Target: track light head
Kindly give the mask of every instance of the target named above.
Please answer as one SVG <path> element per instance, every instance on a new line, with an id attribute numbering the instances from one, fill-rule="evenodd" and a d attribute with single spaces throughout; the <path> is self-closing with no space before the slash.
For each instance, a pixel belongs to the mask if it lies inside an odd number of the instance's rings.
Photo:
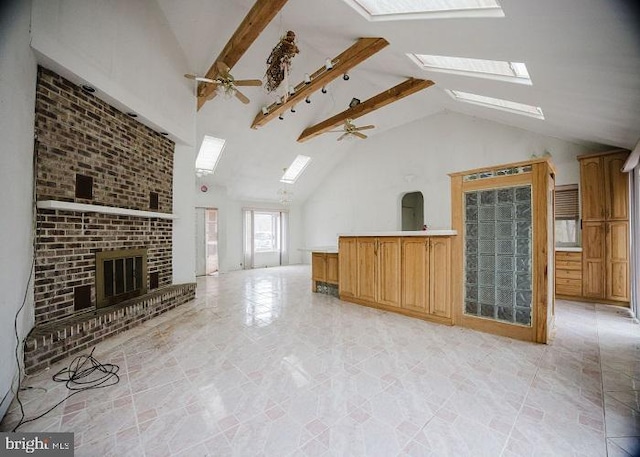
<path id="1" fill-rule="evenodd" d="M 309 104 L 311 103 L 311 100 L 309 96 L 307 96 L 305 100 L 306 103 Z"/>
<path id="2" fill-rule="evenodd" d="M 321 90 L 322 93 L 324 94 L 328 93 L 327 92 L 326 86 L 323 86 Z"/>
<path id="3" fill-rule="evenodd" d="M 344 73 L 343 78 L 343 80 L 348 81 L 350 78 L 350 76 L 346 73 Z"/>

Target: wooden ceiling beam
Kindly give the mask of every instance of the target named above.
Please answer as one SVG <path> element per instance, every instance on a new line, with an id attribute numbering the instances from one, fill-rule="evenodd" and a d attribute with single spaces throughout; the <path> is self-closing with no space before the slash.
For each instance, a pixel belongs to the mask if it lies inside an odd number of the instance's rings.
<path id="1" fill-rule="evenodd" d="M 356 119 L 376 110 L 435 84 L 434 81 L 410 78 L 405 81 L 363 102 L 317 124 L 313 126 L 306 128 L 298 138 L 297 142 L 303 142 L 315 137 L 343 124 L 348 119 Z"/>
<path id="2" fill-rule="evenodd" d="M 227 43 L 219 55 L 212 64 L 205 77 L 211 79 L 217 79 L 219 71 L 215 62 L 222 61 L 231 69 L 240 59 L 251 45 L 287 2 L 287 0 L 257 0 Z M 198 84 L 198 109 L 199 111 L 206 102 L 208 97 L 216 88 L 213 84 L 200 83 Z"/>
<path id="3" fill-rule="evenodd" d="M 251 127 L 255 129 L 264 125 L 297 103 L 337 78 L 342 76 L 346 72 L 382 49 L 388 45 L 388 41 L 383 38 L 367 38 L 361 38 L 354 44 L 332 60 L 333 68 L 329 70 L 322 66 L 312 74 L 310 83 L 301 82 L 295 86 L 295 91 L 294 95 L 290 95 L 285 102 L 280 104 L 274 103 L 267 107 L 267 115 L 260 112 L 256 115 Z"/>

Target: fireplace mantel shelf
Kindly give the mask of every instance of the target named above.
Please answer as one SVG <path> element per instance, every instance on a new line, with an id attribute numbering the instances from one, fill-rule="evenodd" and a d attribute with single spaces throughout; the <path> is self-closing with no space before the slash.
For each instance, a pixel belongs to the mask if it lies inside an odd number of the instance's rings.
<path id="1" fill-rule="evenodd" d="M 177 219 L 176 215 L 169 213 L 154 212 L 106 206 L 51 200 L 43 200 L 37 202 L 37 207 L 41 209 L 46 209 L 68 211 L 86 213 L 90 212 L 106 214 L 132 216 L 146 218 L 173 219 Z"/>

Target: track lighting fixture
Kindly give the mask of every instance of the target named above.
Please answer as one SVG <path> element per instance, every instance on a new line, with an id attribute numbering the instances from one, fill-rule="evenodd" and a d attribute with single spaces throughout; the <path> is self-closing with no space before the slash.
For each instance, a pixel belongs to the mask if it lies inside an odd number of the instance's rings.
<path id="1" fill-rule="evenodd" d="M 263 114 L 263 115 L 267 115 L 268 113 L 269 112 L 267 107 L 265 106 L 263 106 L 261 110 Z"/>
<path id="2" fill-rule="evenodd" d="M 304 77 L 304 82 L 305 84 L 309 84 L 311 83 L 311 79 L 309 74 L 305 74 Z"/>
<path id="3" fill-rule="evenodd" d="M 289 96 L 290 95 L 294 95 L 295 93 L 295 89 L 293 85 L 290 85 L 288 89 Z"/>
<path id="4" fill-rule="evenodd" d="M 276 104 L 279 105 L 283 104 L 282 103 L 282 97 L 278 97 L 276 100 Z"/>
<path id="5" fill-rule="evenodd" d="M 307 96 L 305 100 L 306 103 L 309 104 L 311 103 L 311 100 L 309 96 Z"/>
<path id="6" fill-rule="evenodd" d="M 331 60 L 332 59 L 327 58 L 325 62 L 325 66 L 326 70 L 331 70 L 333 68 L 333 64 Z"/>
<path id="7" fill-rule="evenodd" d="M 281 113 L 278 118 L 281 120 L 284 120 L 284 117 Z"/>
<path id="8" fill-rule="evenodd" d="M 290 110 L 293 114 L 294 113 L 296 112 L 295 105 L 292 105 Z"/>
<path id="9" fill-rule="evenodd" d="M 348 81 L 350 78 L 350 76 L 346 73 L 344 73 L 343 78 L 343 80 Z"/>
<path id="10" fill-rule="evenodd" d="M 323 86 L 321 90 L 322 93 L 324 94 L 328 93 L 327 92 L 326 86 Z"/>

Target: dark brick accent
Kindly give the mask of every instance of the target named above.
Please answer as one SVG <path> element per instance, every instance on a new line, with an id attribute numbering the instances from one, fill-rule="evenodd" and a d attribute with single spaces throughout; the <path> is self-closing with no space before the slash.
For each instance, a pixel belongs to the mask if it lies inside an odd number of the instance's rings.
<path id="1" fill-rule="evenodd" d="M 77 199 L 82 199 L 93 200 L 93 179 L 92 177 L 79 174 L 76 174 L 76 178 L 75 195 Z"/>
<path id="2" fill-rule="evenodd" d="M 79 286 L 74 288 L 74 311 L 79 311 L 91 307 L 92 305 L 91 296 L 92 298 L 92 288 L 89 284 L 84 286 Z"/>
<path id="3" fill-rule="evenodd" d="M 150 197 L 149 208 L 152 210 L 158 210 L 159 208 L 159 194 L 156 192 L 150 192 Z"/>
<path id="4" fill-rule="evenodd" d="M 159 276 L 158 272 L 153 272 L 149 273 L 149 287 L 151 290 L 156 289 L 159 287 Z"/>

